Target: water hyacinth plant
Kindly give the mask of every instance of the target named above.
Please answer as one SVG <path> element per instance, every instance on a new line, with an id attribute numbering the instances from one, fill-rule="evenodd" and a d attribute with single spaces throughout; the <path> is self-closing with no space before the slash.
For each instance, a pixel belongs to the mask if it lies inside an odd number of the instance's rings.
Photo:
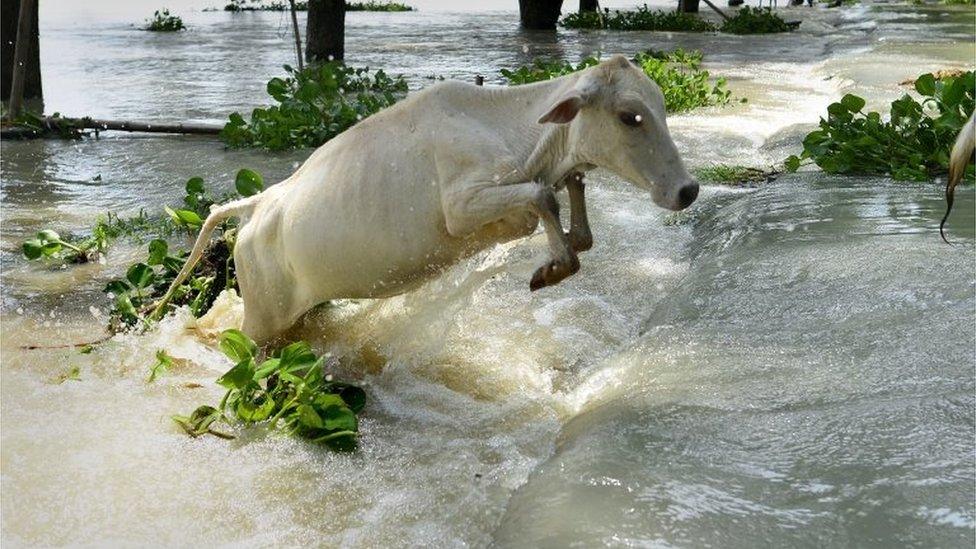
<path id="1" fill-rule="evenodd" d="M 287 11 L 291 9 L 289 2 L 278 0 L 267 1 L 263 0 L 232 0 L 224 6 L 224 11 L 238 12 L 247 11 Z M 400 12 L 415 11 L 413 7 L 400 2 L 368 0 L 361 2 L 346 2 L 346 11 Z M 308 2 L 299 0 L 295 2 L 295 11 L 308 11 Z"/>
<path id="2" fill-rule="evenodd" d="M 415 8 L 403 3 L 392 1 L 385 1 L 368 0 L 360 2 L 346 2 L 346 11 L 364 11 L 387 12 L 400 12 L 415 11 Z"/>
<path id="3" fill-rule="evenodd" d="M 174 32 L 182 30 L 186 28 L 181 18 L 178 16 L 170 14 L 168 9 L 164 8 L 154 12 L 154 16 L 146 21 L 146 25 L 143 30 L 158 32 Z"/>
<path id="4" fill-rule="evenodd" d="M 677 11 L 651 10 L 646 4 L 629 11 L 604 9 L 603 12 L 589 11 L 570 13 L 560 20 L 560 25 L 566 28 L 575 29 L 596 29 L 689 32 L 712 32 L 718 29 L 712 23 L 705 21 L 694 15 Z"/>
<path id="5" fill-rule="evenodd" d="M 899 180 L 925 181 L 948 170 L 949 154 L 957 135 L 973 110 L 976 93 L 976 73 L 969 71 L 961 75 L 939 78 L 927 73 L 916 79 L 914 87 L 921 96 L 921 102 L 907 94 L 891 103 L 889 120 L 885 121 L 877 111 L 864 112 L 865 100 L 850 93 L 828 107 L 827 117 L 820 120 L 820 128 L 804 137 L 802 152 L 785 160 L 787 169 L 794 172 L 804 161 L 812 161 L 825 172 L 858 175 L 888 175 Z M 968 165 L 965 180 L 973 181 L 973 165 Z"/>
<path id="6" fill-rule="evenodd" d="M 261 362 L 257 345 L 242 332 L 233 329 L 223 332 L 219 347 L 234 365 L 216 381 L 228 390 L 217 407 L 201 406 L 188 416 L 173 416 L 173 420 L 192 437 L 210 433 L 228 439 L 232 436 L 212 428 L 217 421 L 247 425 L 265 424 L 271 429 L 281 429 L 290 434 L 340 450 L 355 449 L 359 428 L 357 416 L 366 406 L 366 394 L 359 386 L 335 381 L 325 371 L 325 358 L 316 356 L 306 342 L 291 343 Z"/>
<path id="7" fill-rule="evenodd" d="M 681 112 L 704 106 L 720 105 L 728 103 L 731 97 L 724 79 L 720 78 L 713 83 L 709 81 L 710 74 L 701 68 L 702 52 L 677 49 L 670 52 L 660 52 L 650 51 L 638 53 L 633 60 L 647 75 L 659 85 L 665 97 L 665 105 L 668 112 Z M 518 85 L 560 77 L 599 64 L 598 58 L 590 57 L 575 65 L 564 61 L 536 60 L 532 65 L 520 67 L 514 70 L 503 69 L 500 74 L 512 85 Z"/>
<path id="8" fill-rule="evenodd" d="M 267 92 L 279 104 L 253 110 L 249 122 L 238 113 L 232 113 L 220 136 L 231 147 L 255 146 L 273 150 L 319 146 L 363 119 L 393 104 L 407 93 L 407 83 L 401 76 L 391 77 L 381 70 L 372 72 L 367 68 L 349 67 L 336 60 L 298 70 L 286 65 L 285 69 L 288 74 L 285 78 L 272 78 L 267 85 Z"/>
<path id="9" fill-rule="evenodd" d="M 720 32 L 735 34 L 763 34 L 787 32 L 794 30 L 795 26 L 788 23 L 780 17 L 769 8 L 752 8 L 747 5 L 738 10 L 734 16 L 724 22 L 720 28 Z"/>

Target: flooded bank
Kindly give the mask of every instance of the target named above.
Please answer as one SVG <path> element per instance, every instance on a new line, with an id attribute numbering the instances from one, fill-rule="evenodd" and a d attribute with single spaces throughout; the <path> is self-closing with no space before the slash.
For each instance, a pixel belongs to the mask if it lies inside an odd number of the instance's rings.
<path id="1" fill-rule="evenodd" d="M 757 189 L 706 188 L 692 210 L 672 215 L 653 206 L 648 196 L 606 172 L 593 172 L 587 191 L 596 247 L 583 255 L 581 273 L 555 287 L 529 294 L 527 281 L 546 253 L 543 235 L 499 246 L 458 265 L 416 292 L 381 302 L 342 302 L 308 316 L 299 330 L 342 374 L 361 380 L 370 396 L 358 453 L 342 454 L 252 428 L 235 440 L 188 439 L 168 418 L 221 397 L 213 380 L 230 366 L 211 341 L 187 331 L 188 314 L 171 316 L 152 334 L 117 336 L 86 356 L 70 350 L 24 351 L 21 345 L 86 340 L 102 334 L 108 303 L 100 289 L 140 252 L 136 244 L 120 243 L 102 264 L 59 270 L 28 264 L 17 255 L 20 241 L 40 227 L 82 231 L 103 211 L 156 210 L 179 199 L 185 179 L 197 175 L 225 190 L 240 166 L 260 170 L 268 182 L 283 179 L 309 152 L 225 151 L 220 143 L 203 139 L 105 134 L 100 140 L 4 143 L 2 159 L 0 394 L 3 541 L 15 546 L 76 544 L 457 546 L 592 545 L 684 546 L 827 545 L 974 545 L 974 267 L 973 188 L 962 189 L 950 226 L 953 248 L 939 243 L 936 228 L 943 208 L 940 186 L 802 172 Z M 747 102 L 670 118 L 674 138 L 691 168 L 722 161 L 761 166 L 782 161 L 831 102 L 851 90 L 877 108 L 908 90 L 897 83 L 926 71 L 971 65 L 974 54 L 972 9 L 859 5 L 839 10 L 783 10 L 805 21 L 796 35 L 745 37 L 667 33 L 521 33 L 514 12 L 441 12 L 349 17 L 349 61 L 405 73 L 414 88 L 430 84 L 429 73 L 468 79 L 550 54 L 576 61 L 582 55 L 680 46 L 705 51 L 706 66 Z M 147 38 L 128 26 L 133 17 L 45 18 L 42 6 L 42 59 L 49 110 L 105 116 L 216 121 L 264 102 L 264 83 L 293 58 L 281 15 L 189 12 L 185 36 Z M 151 385 L 145 381 L 158 348 L 180 359 L 178 368 Z M 231 306 L 215 324 L 229 328 L 239 321 L 240 308 Z M 81 380 L 56 383 L 75 366 Z"/>

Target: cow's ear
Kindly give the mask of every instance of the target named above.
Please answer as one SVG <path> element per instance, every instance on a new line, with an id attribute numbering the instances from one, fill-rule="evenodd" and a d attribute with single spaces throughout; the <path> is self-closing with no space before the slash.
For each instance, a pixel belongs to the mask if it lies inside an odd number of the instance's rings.
<path id="1" fill-rule="evenodd" d="M 584 100 L 582 95 L 576 90 L 572 90 L 555 104 L 544 114 L 538 119 L 538 123 L 543 124 L 547 123 L 564 124 L 573 120 L 584 105 Z"/>

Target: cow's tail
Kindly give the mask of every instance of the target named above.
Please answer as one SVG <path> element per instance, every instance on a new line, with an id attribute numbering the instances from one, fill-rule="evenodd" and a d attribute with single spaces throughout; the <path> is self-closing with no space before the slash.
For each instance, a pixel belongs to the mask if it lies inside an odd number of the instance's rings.
<path id="1" fill-rule="evenodd" d="M 152 312 L 149 316 L 150 320 L 159 320 L 163 315 L 169 302 L 182 282 L 189 276 L 209 243 L 210 238 L 217 225 L 228 218 L 243 215 L 251 212 L 255 204 L 261 199 L 263 195 L 259 194 L 221 205 L 212 206 L 210 213 L 202 225 L 192 250 L 186 261 L 161 300 L 157 302 Z"/>
<path id="2" fill-rule="evenodd" d="M 944 227 L 953 206 L 955 187 L 963 177 L 970 159 L 976 149 L 976 125 L 974 125 L 974 113 L 970 117 L 957 137 L 950 155 L 949 172 L 945 193 L 946 201 L 946 211 L 940 225 L 940 235 L 945 242 L 949 242 L 944 233 Z"/>

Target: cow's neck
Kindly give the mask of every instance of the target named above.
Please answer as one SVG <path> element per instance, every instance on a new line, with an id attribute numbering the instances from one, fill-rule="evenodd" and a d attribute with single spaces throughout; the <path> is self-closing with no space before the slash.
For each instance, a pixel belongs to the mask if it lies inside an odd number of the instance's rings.
<path id="1" fill-rule="evenodd" d="M 583 163 L 581 159 L 576 157 L 569 144 L 569 124 L 538 124 L 537 120 L 554 105 L 563 94 L 575 84 L 580 74 L 575 74 L 530 86 L 498 89 L 505 98 L 511 113 L 516 115 L 508 118 L 516 123 L 512 135 L 516 136 L 520 156 L 523 160 L 520 172 L 524 179 L 539 181 L 547 185 L 557 186 L 569 172 L 581 170 Z M 517 113 L 512 110 L 522 111 Z"/>

